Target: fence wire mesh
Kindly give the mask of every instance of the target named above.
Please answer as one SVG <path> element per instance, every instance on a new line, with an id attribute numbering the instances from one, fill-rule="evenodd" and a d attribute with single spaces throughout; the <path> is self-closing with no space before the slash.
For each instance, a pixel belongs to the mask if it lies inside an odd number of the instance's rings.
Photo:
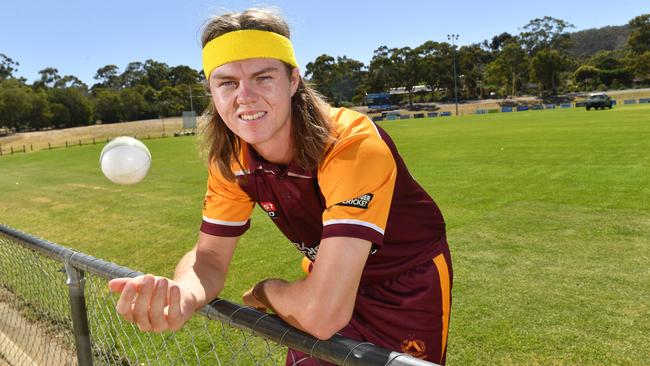
<path id="1" fill-rule="evenodd" d="M 317 357 L 335 364 L 356 365 L 433 365 L 403 354 L 388 351 L 363 342 L 359 342 L 336 336 L 329 341 L 320 341 L 287 325 L 275 316 L 217 299 L 201 311 L 204 316 L 194 316 L 180 331 L 157 334 L 139 331 L 136 326 L 123 320 L 115 311 L 117 296 L 109 292 L 107 282 L 114 277 L 133 276 L 141 273 L 39 239 L 0 224 L 0 365 L 84 365 L 75 341 L 74 322 L 80 318 L 71 311 L 70 285 L 75 286 L 70 276 L 71 267 L 79 276 L 81 289 L 84 295 L 88 328 L 90 335 L 89 362 L 99 365 L 284 365 L 289 346 Z M 306 359 L 292 359 L 289 364 L 302 365 Z"/>

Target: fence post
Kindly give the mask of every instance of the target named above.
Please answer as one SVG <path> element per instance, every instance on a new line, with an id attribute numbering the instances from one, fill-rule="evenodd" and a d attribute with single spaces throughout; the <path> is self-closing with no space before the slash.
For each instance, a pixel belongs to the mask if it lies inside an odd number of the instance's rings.
<path id="1" fill-rule="evenodd" d="M 65 143 L 66 148 L 68 148 L 68 143 L 66 140 Z"/>
<path id="2" fill-rule="evenodd" d="M 51 150 L 51 145 L 49 141 L 48 144 L 48 150 Z"/>
<path id="3" fill-rule="evenodd" d="M 79 146 L 82 146 L 82 143 L 80 138 L 79 141 Z"/>
<path id="4" fill-rule="evenodd" d="M 12 156 L 14 152 L 13 150 L 13 146 L 10 146 L 10 149 Z"/>
<path id="5" fill-rule="evenodd" d="M 75 340 L 78 363 L 81 366 L 92 366 L 93 363 L 90 338 L 90 334 L 86 310 L 86 305 L 84 293 L 85 280 L 84 276 L 84 272 L 74 267 L 70 262 L 71 257 L 76 253 L 71 253 L 70 255 L 66 255 L 64 264 L 67 277 L 66 284 L 68 285 L 71 310 L 71 316 L 73 324 L 73 329 Z"/>

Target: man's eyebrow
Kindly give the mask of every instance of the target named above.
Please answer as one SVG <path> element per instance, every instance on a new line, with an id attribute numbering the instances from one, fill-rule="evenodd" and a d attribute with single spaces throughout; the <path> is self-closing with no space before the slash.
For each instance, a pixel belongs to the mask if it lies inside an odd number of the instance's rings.
<path id="1" fill-rule="evenodd" d="M 253 77 L 255 77 L 268 72 L 276 71 L 279 69 L 276 67 L 268 67 L 261 70 L 254 73 L 253 72 Z"/>
<path id="2" fill-rule="evenodd" d="M 252 76 L 255 77 L 268 72 L 276 71 L 279 69 L 276 67 L 268 67 L 255 72 L 254 72 Z M 235 77 L 230 75 L 220 73 L 216 72 L 218 73 L 214 73 L 212 77 L 216 79 L 221 79 L 232 80 L 236 79 Z"/>

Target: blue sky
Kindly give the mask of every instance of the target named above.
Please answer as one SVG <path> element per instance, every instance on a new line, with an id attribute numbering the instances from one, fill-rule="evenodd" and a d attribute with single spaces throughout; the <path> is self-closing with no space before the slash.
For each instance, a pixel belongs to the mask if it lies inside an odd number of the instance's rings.
<path id="1" fill-rule="evenodd" d="M 228 10 L 243 10 L 252 6 L 273 6 L 279 8 L 289 22 L 297 58 L 302 70 L 307 63 L 324 53 L 334 56 L 347 56 L 368 64 L 375 49 L 382 45 L 391 47 L 418 46 L 427 40 L 446 41 L 446 35 L 452 33 L 460 34 L 459 45 L 475 43 L 504 32 L 516 34 L 531 19 L 548 15 L 568 21 L 576 26 L 575 30 L 625 24 L 635 16 L 650 12 L 650 0 L 613 1 L 595 0 L 525 2 L 521 1 L 438 1 L 434 0 L 394 1 L 307 1 L 271 0 L 267 1 L 149 0 L 3 0 L 0 4 L 0 51 L 20 63 L 17 74 L 31 82 L 39 77 L 38 71 L 48 67 L 56 67 L 61 75 L 75 75 L 91 86 L 97 68 L 114 63 L 122 72 L 129 62 L 151 59 L 172 65 L 188 65 L 197 70 L 201 69 L 199 35 L 202 24 L 212 15 Z"/>

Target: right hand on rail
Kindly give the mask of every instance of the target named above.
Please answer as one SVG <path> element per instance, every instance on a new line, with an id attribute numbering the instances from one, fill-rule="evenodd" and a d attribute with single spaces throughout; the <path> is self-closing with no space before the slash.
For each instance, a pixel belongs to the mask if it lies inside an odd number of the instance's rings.
<path id="1" fill-rule="evenodd" d="M 112 293 L 121 293 L 115 309 L 124 319 L 137 325 L 141 331 L 149 331 L 157 333 L 165 331 L 175 331 L 180 329 L 192 316 L 196 310 L 197 302 L 194 295 L 174 281 L 166 278 L 150 275 L 143 275 L 133 278 L 117 278 L 109 281 L 109 287 Z"/>

